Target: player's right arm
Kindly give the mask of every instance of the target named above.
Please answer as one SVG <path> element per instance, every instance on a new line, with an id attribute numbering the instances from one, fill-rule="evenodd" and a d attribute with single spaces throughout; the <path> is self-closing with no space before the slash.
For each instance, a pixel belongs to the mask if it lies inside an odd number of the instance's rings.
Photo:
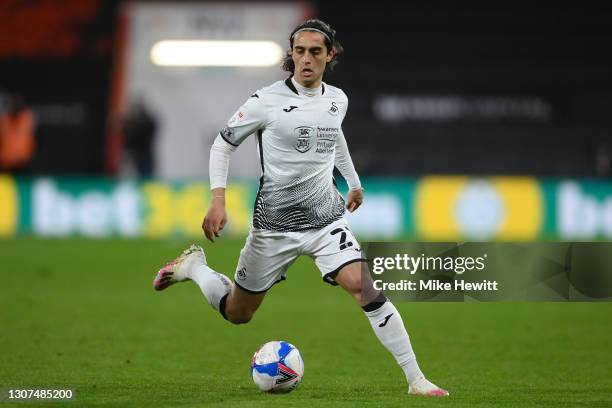
<path id="1" fill-rule="evenodd" d="M 209 165 L 210 186 L 212 191 L 210 206 L 202 224 L 202 228 L 207 239 L 214 243 L 214 238 L 220 236 L 220 232 L 227 222 L 227 215 L 225 205 L 225 193 L 229 168 L 230 156 L 245 139 L 255 131 L 264 127 L 266 122 L 266 114 L 264 106 L 260 99 L 258 94 L 254 94 L 232 117 L 228 122 L 226 127 L 220 131 L 211 147 Z"/>

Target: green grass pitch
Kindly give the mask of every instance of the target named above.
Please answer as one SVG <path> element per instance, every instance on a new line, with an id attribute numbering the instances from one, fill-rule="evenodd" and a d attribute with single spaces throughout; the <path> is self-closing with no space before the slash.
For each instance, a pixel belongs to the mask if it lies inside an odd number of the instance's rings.
<path id="1" fill-rule="evenodd" d="M 271 403 L 289 407 L 362 407 L 366 406 L 443 407 L 532 407 L 559 406 L 612 407 L 612 303 L 398 303 L 421 365 L 428 378 L 452 392 L 447 400 L 408 396 L 403 376 L 390 355 L 378 342 L 362 312 L 342 290 L 323 283 L 312 261 L 303 257 L 289 271 L 287 281 L 273 287 L 253 320 L 247 325 L 233 326 L 208 306 L 194 283 L 178 284 L 159 294 L 151 288 L 155 272 L 163 263 L 177 256 L 189 243 L 182 241 L 112 240 L 45 240 L 23 238 L 0 241 L 0 388 L 75 388 L 76 400 L 59 404 L 45 402 L 40 406 L 107 407 L 269 407 Z M 305 377 L 297 390 L 287 395 L 270 395 L 259 392 L 250 380 L 249 367 L 251 356 L 262 343 L 279 338 L 296 344 L 305 359 Z M 209 265 L 232 276 L 242 242 L 223 239 L 206 246 Z M 0 408 L 12 404 L 0 401 Z"/>

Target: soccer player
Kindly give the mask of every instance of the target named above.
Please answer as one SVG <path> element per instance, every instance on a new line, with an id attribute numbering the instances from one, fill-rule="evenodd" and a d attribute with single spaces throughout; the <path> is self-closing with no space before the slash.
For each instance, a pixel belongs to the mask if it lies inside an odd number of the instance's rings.
<path id="1" fill-rule="evenodd" d="M 158 272 L 153 284 L 156 290 L 162 290 L 177 282 L 191 280 L 198 284 L 208 302 L 227 320 L 235 324 L 248 323 L 271 287 L 285 278 L 286 271 L 298 256 L 304 254 L 313 258 L 325 282 L 340 286 L 349 293 L 362 308 L 380 342 L 389 350 L 405 373 L 410 394 L 445 396 L 449 393 L 428 381 L 420 370 L 407 333 L 398 310 L 381 292 L 374 290 L 369 274 L 361 271 L 366 265 L 359 246 L 344 217 L 345 208 L 352 212 L 358 209 L 364 198 L 359 178 L 354 168 L 341 127 L 347 111 L 348 98 L 342 90 L 322 82 L 324 72 L 333 68 L 342 49 L 335 37 L 335 30 L 321 20 L 308 20 L 297 26 L 289 37 L 290 47 L 282 67 L 292 74 L 289 78 L 256 91 L 232 117 L 216 138 L 210 152 L 211 205 L 203 221 L 203 230 L 209 240 L 214 241 L 226 223 L 225 191 L 230 155 L 250 134 L 256 134 L 262 174 L 254 209 L 253 224 L 240 255 L 233 282 L 207 265 L 204 253 L 200 247 L 192 246 Z M 338 168 L 349 186 L 346 206 L 333 181 L 333 167 Z"/>

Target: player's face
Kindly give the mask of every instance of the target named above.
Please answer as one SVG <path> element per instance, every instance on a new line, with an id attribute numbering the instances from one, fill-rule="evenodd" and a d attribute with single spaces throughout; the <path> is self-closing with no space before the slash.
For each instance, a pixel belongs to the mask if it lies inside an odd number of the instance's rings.
<path id="1" fill-rule="evenodd" d="M 326 65 L 332 58 L 332 52 L 325 46 L 324 36 L 320 33 L 312 31 L 302 31 L 295 35 L 292 52 L 292 58 L 295 66 L 294 75 L 295 80 L 304 87 L 318 87 L 321 83 Z"/>

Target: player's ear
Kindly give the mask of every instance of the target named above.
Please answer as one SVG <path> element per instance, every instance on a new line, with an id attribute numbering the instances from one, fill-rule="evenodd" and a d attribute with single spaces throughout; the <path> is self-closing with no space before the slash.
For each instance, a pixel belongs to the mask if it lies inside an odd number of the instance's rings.
<path id="1" fill-rule="evenodd" d="M 336 51 L 335 47 L 334 47 L 327 53 L 326 62 L 328 62 L 328 63 L 332 61 L 335 55 Z"/>

